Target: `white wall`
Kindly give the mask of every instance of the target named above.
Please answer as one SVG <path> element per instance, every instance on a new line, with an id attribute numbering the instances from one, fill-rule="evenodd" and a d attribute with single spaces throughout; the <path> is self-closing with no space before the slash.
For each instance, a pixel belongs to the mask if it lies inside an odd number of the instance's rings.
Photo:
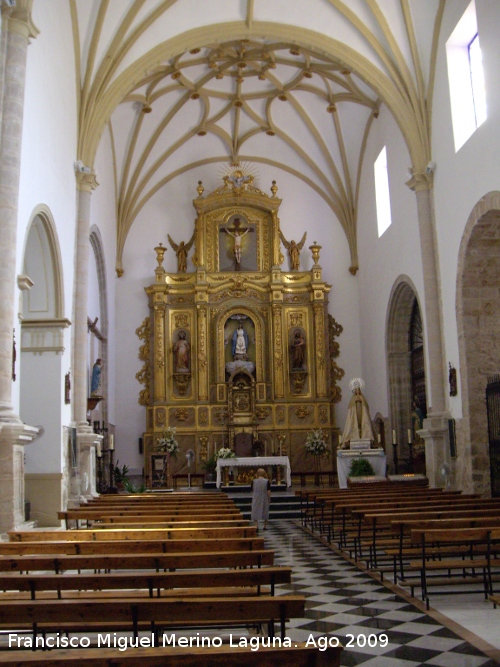
<path id="1" fill-rule="evenodd" d="M 72 319 L 74 245 L 74 228 L 76 216 L 76 193 L 73 163 L 76 157 L 76 105 L 73 48 L 71 41 L 71 27 L 68 3 L 64 0 L 54 0 L 49 3 L 34 2 L 33 19 L 40 32 L 28 47 L 19 204 L 17 258 L 17 273 L 22 273 L 23 261 L 28 226 L 35 208 L 44 203 L 52 214 L 61 251 L 64 292 L 63 316 Z M 54 409 L 59 413 L 58 422 L 69 425 L 71 417 L 70 406 L 64 405 L 63 382 L 71 362 L 71 329 L 67 328 L 64 334 L 65 351 L 60 358 Z M 57 466 L 52 456 L 40 464 L 56 471 L 61 471 L 61 433 L 51 435 L 55 440 L 53 452 L 57 452 Z M 24 414 L 19 405 L 20 380 L 14 384 L 14 405 L 19 414 Z M 43 382 L 44 372 L 41 366 L 38 382 Z M 19 350 L 20 333 L 18 328 L 16 335 Z M 24 376 L 18 365 L 18 377 Z"/>
<path id="2" fill-rule="evenodd" d="M 149 312 L 144 287 L 154 282 L 154 269 L 156 265 L 155 247 L 160 241 L 168 247 L 167 232 L 178 242 L 189 239 L 193 231 L 196 213 L 191 201 L 197 197 L 196 189 L 197 181 L 202 179 L 206 195 L 221 184 L 222 167 L 211 166 L 183 175 L 162 189 L 146 206 L 132 228 L 125 244 L 123 260 L 124 276 L 116 281 L 116 321 L 120 323 L 116 338 L 116 398 L 117 458 L 131 467 L 142 469 L 142 458 L 138 453 L 137 441 L 145 429 L 145 408 L 138 405 L 138 395 L 142 387 L 135 378 L 143 363 L 137 358 L 140 342 L 135 332 Z M 313 265 L 309 245 L 316 241 L 323 246 L 320 260 L 324 278 L 331 286 L 329 311 L 345 329 L 339 338 L 341 354 L 336 362 L 347 371 L 342 384 L 344 400 L 337 410 L 338 425 L 344 424 L 349 396 L 348 379 L 360 373 L 360 329 L 356 279 L 349 273 L 350 255 L 344 232 L 323 200 L 298 179 L 266 165 L 259 165 L 256 186 L 268 194 L 273 179 L 277 181 L 279 198 L 283 199 L 279 214 L 281 228 L 286 238 L 300 240 L 304 231 L 308 233 L 305 247 L 301 253 L 301 268 L 308 271 Z M 177 271 L 176 254 L 169 248 L 165 256 L 164 266 L 167 271 Z M 282 268 L 288 270 L 288 256 Z"/>
<path id="3" fill-rule="evenodd" d="M 446 361 L 455 366 L 460 378 L 456 313 L 457 262 L 463 232 L 469 216 L 476 203 L 487 193 L 500 188 L 500 100 L 497 91 L 500 74 L 500 48 L 498 38 L 498 31 L 500 24 L 500 3 L 476 0 L 477 21 L 486 82 L 488 118 L 469 139 L 459 151 L 455 154 L 451 117 L 445 48 L 445 43 L 468 5 L 470 0 L 456 0 L 446 5 L 440 42 L 433 109 L 433 157 L 437 165 L 434 182 L 436 221 L 441 277 L 445 347 Z M 457 397 L 448 398 L 453 416 L 458 418 L 462 416 L 460 380 Z"/>
<path id="4" fill-rule="evenodd" d="M 367 148 L 363 169 L 358 224 L 359 273 L 356 278 L 359 285 L 362 366 L 360 372 L 366 383 L 365 394 L 368 400 L 372 417 L 378 412 L 388 416 L 388 397 L 386 347 L 386 322 L 391 292 L 397 278 L 401 275 L 407 275 L 415 286 L 420 303 L 424 305 L 423 279 L 415 194 L 404 184 L 409 178 L 407 171 L 410 164 L 407 149 L 399 129 L 387 109 L 382 108 L 379 118 L 375 121 Z M 387 148 L 387 155 L 392 218 L 392 225 L 378 238 L 375 195 L 374 172 L 373 164 L 385 144 Z M 425 313 L 422 307 L 422 315 L 425 334 Z"/>

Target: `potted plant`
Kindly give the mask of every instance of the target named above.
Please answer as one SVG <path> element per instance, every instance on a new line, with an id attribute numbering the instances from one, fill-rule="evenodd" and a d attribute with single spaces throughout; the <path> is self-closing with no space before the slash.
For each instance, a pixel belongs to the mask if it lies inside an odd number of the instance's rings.
<path id="1" fill-rule="evenodd" d="M 201 466 L 205 473 L 205 477 L 206 481 L 214 481 L 216 472 L 217 464 L 217 458 L 216 454 L 212 454 L 208 459 L 201 462 Z"/>
<path id="2" fill-rule="evenodd" d="M 362 458 L 358 458 L 352 460 L 350 467 L 348 477 L 357 477 L 374 476 L 375 474 L 374 470 L 371 464 L 367 459 Z"/>
<path id="3" fill-rule="evenodd" d="M 114 482 L 118 488 L 124 488 L 125 481 L 128 481 L 128 476 L 129 468 L 125 464 L 120 468 L 118 459 L 115 466 L 114 465 L 113 474 Z"/>

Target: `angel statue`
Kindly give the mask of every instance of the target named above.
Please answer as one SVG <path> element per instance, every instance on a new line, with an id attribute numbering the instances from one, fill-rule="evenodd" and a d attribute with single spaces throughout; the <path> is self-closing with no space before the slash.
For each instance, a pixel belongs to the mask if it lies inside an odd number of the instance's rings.
<path id="1" fill-rule="evenodd" d="M 188 253 L 192 246 L 195 238 L 195 234 L 194 231 L 191 238 L 186 244 L 183 240 L 177 245 L 167 233 L 167 237 L 172 248 L 176 254 L 178 263 L 178 272 L 182 273 L 186 272 L 187 268 L 187 259 Z"/>
<path id="2" fill-rule="evenodd" d="M 295 242 L 297 241 L 292 240 L 289 242 L 286 240 L 281 230 L 279 232 L 281 240 L 288 251 L 290 256 L 291 270 L 300 270 L 300 252 L 304 245 L 306 240 L 307 232 L 305 232 L 299 244 Z"/>

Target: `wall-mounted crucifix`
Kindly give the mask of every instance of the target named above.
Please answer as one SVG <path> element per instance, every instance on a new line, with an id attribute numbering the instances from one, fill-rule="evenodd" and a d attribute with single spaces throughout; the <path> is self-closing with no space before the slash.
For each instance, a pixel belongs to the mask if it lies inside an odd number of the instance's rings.
<path id="1" fill-rule="evenodd" d="M 240 218 L 234 218 L 233 227 L 222 227 L 221 231 L 230 235 L 233 239 L 233 249 L 235 266 L 234 267 L 235 271 L 239 271 L 241 268 L 242 244 L 242 240 L 245 235 L 254 231 L 253 227 L 243 227 Z"/>

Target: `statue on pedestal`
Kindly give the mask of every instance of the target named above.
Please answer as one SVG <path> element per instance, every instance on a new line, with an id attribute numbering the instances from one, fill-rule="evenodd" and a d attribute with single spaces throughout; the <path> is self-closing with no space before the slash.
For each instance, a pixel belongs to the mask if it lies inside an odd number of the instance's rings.
<path id="1" fill-rule="evenodd" d="M 350 381 L 349 386 L 353 394 L 349 404 L 346 422 L 342 438 L 342 448 L 348 448 L 349 444 L 351 440 L 375 440 L 368 404 L 361 390 L 365 385 L 364 381 L 360 378 L 354 378 Z"/>

